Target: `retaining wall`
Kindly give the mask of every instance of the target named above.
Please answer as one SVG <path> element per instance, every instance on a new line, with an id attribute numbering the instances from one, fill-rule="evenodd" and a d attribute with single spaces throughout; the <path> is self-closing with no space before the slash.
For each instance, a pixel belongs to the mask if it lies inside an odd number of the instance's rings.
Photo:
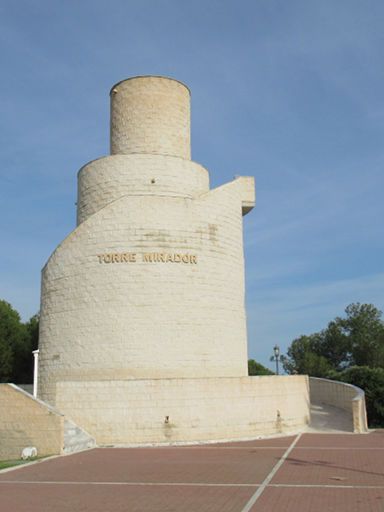
<path id="1" fill-rule="evenodd" d="M 306 426 L 309 420 L 309 397 L 308 378 L 304 376 L 258 376 L 234 378 L 164 379 L 151 379 L 88 381 L 62 381 L 57 383 L 57 408 L 96 438 L 97 444 L 132 444 L 155 443 L 192 442 L 250 438 L 260 435 L 297 431 Z"/>
<path id="2" fill-rule="evenodd" d="M 36 447 L 39 456 L 58 454 L 62 451 L 64 439 L 64 417 L 46 404 L 34 398 L 26 392 L 12 384 L 0 384 L 0 460 L 20 459 L 23 448 L 30 446 Z"/>

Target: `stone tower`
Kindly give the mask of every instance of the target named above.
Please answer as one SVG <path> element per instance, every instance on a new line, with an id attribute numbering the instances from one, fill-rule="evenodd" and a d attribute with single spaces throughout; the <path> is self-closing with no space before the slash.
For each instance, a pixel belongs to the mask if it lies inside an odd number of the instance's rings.
<path id="1" fill-rule="evenodd" d="M 242 177 L 210 191 L 208 170 L 190 159 L 190 91 L 181 83 L 170 78 L 148 76 L 131 78 L 118 83 L 111 89 L 111 155 L 87 163 L 78 173 L 77 227 L 54 251 L 42 272 L 39 397 L 56 404 L 56 389 L 59 382 L 75 382 L 144 379 L 242 377 L 247 375 L 247 346 L 244 298 L 244 270 L 242 216 L 254 207 L 254 178 Z"/>

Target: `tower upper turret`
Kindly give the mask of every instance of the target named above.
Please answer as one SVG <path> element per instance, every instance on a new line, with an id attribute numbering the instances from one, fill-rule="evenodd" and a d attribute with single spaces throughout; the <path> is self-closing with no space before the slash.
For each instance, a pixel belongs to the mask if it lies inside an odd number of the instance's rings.
<path id="1" fill-rule="evenodd" d="M 140 76 L 121 81 L 113 86 L 110 93 L 111 99 L 111 115 L 110 134 L 111 154 L 128 154 L 137 153 L 165 155 L 174 156 L 189 160 L 191 156 L 190 143 L 190 93 L 188 88 L 179 81 L 165 77 L 153 76 Z"/>

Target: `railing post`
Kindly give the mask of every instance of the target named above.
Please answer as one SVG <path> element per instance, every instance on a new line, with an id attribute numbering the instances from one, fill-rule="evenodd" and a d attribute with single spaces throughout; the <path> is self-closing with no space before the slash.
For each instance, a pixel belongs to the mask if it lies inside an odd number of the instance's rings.
<path id="1" fill-rule="evenodd" d="M 33 395 L 36 399 L 37 395 L 38 377 L 38 367 L 39 349 L 32 351 L 32 353 L 34 357 L 34 364 L 33 383 Z"/>

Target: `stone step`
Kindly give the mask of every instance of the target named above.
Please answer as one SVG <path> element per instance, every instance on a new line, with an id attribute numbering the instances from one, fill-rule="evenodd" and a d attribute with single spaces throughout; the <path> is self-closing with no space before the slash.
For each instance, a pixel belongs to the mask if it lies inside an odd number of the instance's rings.
<path id="1" fill-rule="evenodd" d="M 64 422 L 64 446 L 63 453 L 73 453 L 87 449 L 92 448 L 96 446 L 96 442 L 94 438 L 84 430 L 76 425 L 76 424 L 69 420 L 65 419 Z"/>

